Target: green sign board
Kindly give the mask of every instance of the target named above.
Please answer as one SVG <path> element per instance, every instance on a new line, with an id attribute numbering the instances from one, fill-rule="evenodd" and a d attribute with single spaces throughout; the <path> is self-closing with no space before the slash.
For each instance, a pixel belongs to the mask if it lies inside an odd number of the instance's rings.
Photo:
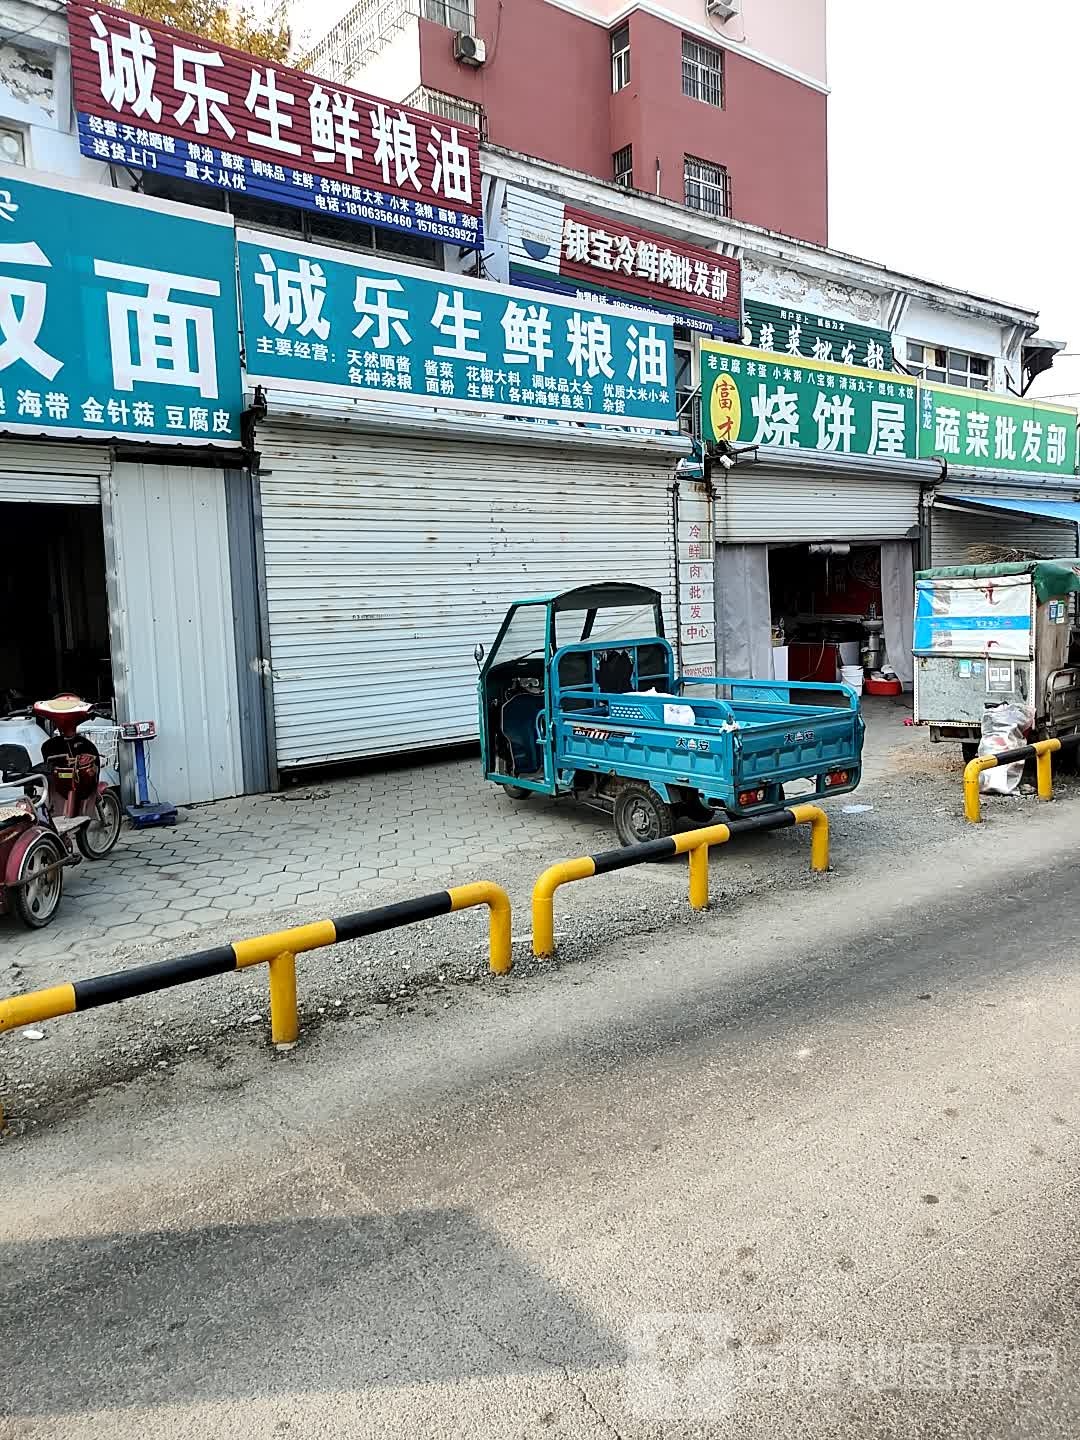
<path id="1" fill-rule="evenodd" d="M 242 402 L 233 227 L 230 218 L 97 186 L 81 187 L 66 178 L 38 176 L 0 166 L 0 428 L 4 433 L 103 438 L 118 436 L 168 443 L 238 445 Z"/>
<path id="2" fill-rule="evenodd" d="M 893 341 L 888 331 L 845 320 L 823 317 L 795 308 L 779 306 L 744 297 L 744 345 L 790 356 L 886 371 L 893 369 Z"/>
<path id="3" fill-rule="evenodd" d="M 672 430 L 676 428 L 672 319 L 616 309 L 598 302 L 547 296 L 243 229 L 237 235 L 248 383 L 342 398 L 572 422 Z"/>
<path id="4" fill-rule="evenodd" d="M 823 452 L 914 458 L 917 452 L 917 383 L 914 379 L 867 369 L 754 351 L 714 342 L 702 341 L 702 419 L 704 439 L 735 444 L 755 444 Z"/>
<path id="5" fill-rule="evenodd" d="M 1071 474 L 1075 469 L 1077 454 L 1077 416 L 1075 411 L 981 391 L 921 383 L 920 390 L 919 455 L 926 457 L 939 457 L 957 465 L 1047 475 Z"/>

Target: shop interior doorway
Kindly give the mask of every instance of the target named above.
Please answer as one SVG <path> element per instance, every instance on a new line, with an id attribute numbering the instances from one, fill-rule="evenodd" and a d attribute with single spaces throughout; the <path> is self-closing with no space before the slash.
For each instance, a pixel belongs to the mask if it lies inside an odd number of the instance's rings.
<path id="1" fill-rule="evenodd" d="M 886 694 L 910 682 L 910 620 L 913 597 L 913 552 L 909 541 L 884 544 L 828 543 L 797 544 L 769 547 L 768 562 L 773 678 L 825 683 L 833 683 L 846 667 L 849 683 Z"/>
<path id="2" fill-rule="evenodd" d="M 0 532 L 4 537 L 4 563 L 0 577 L 0 611 L 6 620 L 0 635 L 0 714 L 22 708 L 61 691 L 73 691 L 94 702 L 111 705 L 113 698 L 102 518 L 98 507 L 35 503 L 0 503 Z"/>

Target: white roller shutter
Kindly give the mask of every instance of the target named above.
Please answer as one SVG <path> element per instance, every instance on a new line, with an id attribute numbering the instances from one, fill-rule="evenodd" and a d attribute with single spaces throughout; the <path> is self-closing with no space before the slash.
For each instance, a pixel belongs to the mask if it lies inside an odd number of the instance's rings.
<path id="1" fill-rule="evenodd" d="M 477 736 L 475 643 L 491 645 L 509 602 L 532 593 L 558 591 L 589 580 L 628 578 L 663 591 L 667 629 L 674 635 L 674 564 L 670 491 L 674 457 L 650 453 L 650 447 L 594 450 L 569 440 L 553 448 L 477 442 L 469 436 L 454 440 L 452 420 L 446 440 L 267 427 L 260 430 L 262 519 L 278 762 L 280 769 L 469 741 Z"/>
<path id="2" fill-rule="evenodd" d="M 966 565 L 994 559 L 993 551 L 1016 550 L 1035 558 L 1074 557 L 1077 553 L 1077 527 L 1074 523 L 1016 512 L 979 510 L 950 505 L 938 499 L 931 511 L 931 565 L 936 566 Z"/>
<path id="3" fill-rule="evenodd" d="M 906 538 L 918 528 L 921 485 L 940 477 L 940 463 L 824 454 L 794 450 L 761 450 L 757 459 L 747 456 L 725 473 L 720 465 L 713 465 L 713 481 L 716 492 L 716 532 L 718 543 L 791 543 L 834 540 L 869 541 Z"/>
<path id="4" fill-rule="evenodd" d="M 109 474 L 111 459 L 109 447 L 0 439 L 0 502 L 17 503 L 29 502 L 98 505 L 100 501 L 100 483 Z"/>

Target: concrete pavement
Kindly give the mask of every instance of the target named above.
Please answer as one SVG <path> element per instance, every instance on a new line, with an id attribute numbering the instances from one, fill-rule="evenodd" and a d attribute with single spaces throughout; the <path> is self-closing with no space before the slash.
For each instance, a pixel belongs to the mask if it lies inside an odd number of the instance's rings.
<path id="1" fill-rule="evenodd" d="M 1075 807 L 1062 804 L 1024 828 L 1022 845 L 943 846 L 869 875 L 847 876 L 704 919 L 692 931 L 611 945 L 587 965 L 487 985 L 429 1013 L 329 1024 L 285 1058 L 238 1044 L 228 1067 L 200 1053 L 164 1074 L 113 1087 L 67 1118 L 3 1146 L 0 1211 L 0 1436 L 47 1440 L 172 1440 L 176 1437 L 658 1437 L 1074 1437 L 1080 1425 L 1077 1373 L 1080 950 L 1073 917 Z"/>

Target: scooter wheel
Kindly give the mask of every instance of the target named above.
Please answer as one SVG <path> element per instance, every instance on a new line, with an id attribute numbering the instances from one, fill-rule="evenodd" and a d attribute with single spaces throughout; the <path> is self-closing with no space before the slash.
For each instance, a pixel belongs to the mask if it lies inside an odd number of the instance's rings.
<path id="1" fill-rule="evenodd" d="M 88 824 L 80 828 L 76 835 L 76 842 L 81 852 L 87 859 L 94 860 L 104 858 L 116 845 L 121 830 L 123 815 L 118 796 L 114 790 L 109 789 L 100 793 L 97 797 L 94 815 Z"/>
<path id="2" fill-rule="evenodd" d="M 12 907 L 19 920 L 28 928 L 43 928 L 53 920 L 61 900 L 63 884 L 63 869 L 57 868 L 46 874 L 39 873 L 65 858 L 60 840 L 50 833 L 42 833 L 27 849 L 22 858 L 17 878 L 21 882 L 26 882 L 11 892 Z"/>

